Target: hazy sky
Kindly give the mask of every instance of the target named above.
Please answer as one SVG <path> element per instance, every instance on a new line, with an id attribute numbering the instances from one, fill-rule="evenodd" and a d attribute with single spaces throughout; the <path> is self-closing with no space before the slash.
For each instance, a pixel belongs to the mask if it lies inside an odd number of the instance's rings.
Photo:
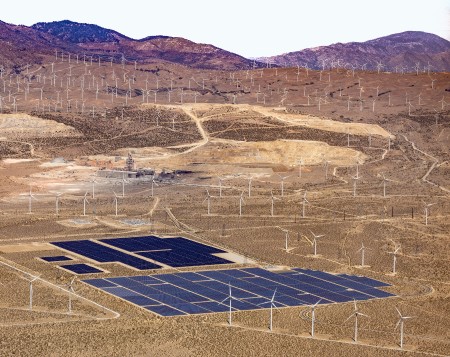
<path id="1" fill-rule="evenodd" d="M 37 22 L 47 22 L 67 19 L 79 22 L 92 23 L 115 30 L 123 34 L 136 39 L 152 35 L 180 36 L 201 43 L 209 43 L 224 49 L 249 57 L 274 55 L 339 42 L 363 41 L 402 31 L 415 30 L 430 32 L 450 40 L 450 0 L 379 0 L 375 1 L 363 0 L 277 0 L 273 1 L 241 0 L 216 1 L 212 0 L 161 0 L 157 1 L 145 0 L 126 1 L 106 0 L 77 0 L 68 2 L 59 0 L 27 0 L 17 3 L 11 0 L 1 5 L 0 20 L 15 24 L 31 25 Z"/>

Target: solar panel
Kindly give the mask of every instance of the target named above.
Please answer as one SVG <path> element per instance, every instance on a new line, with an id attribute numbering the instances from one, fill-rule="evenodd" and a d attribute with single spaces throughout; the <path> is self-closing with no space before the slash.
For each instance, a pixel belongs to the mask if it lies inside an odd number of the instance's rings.
<path id="1" fill-rule="evenodd" d="M 315 304 L 320 300 L 320 304 L 335 302 L 344 302 L 388 297 L 394 295 L 384 291 L 356 282 L 334 275 L 310 270 L 303 270 L 305 274 L 293 273 L 278 273 L 258 268 L 239 269 L 211 271 L 191 272 L 145 276 L 121 277 L 102 279 L 90 279 L 84 281 L 90 284 L 163 316 L 169 316 L 229 311 L 229 283 L 231 288 L 233 311 L 269 308 L 270 302 L 276 290 L 274 301 L 277 307 L 301 306 Z M 342 283 L 364 288 L 360 290 L 345 287 Z M 113 287 L 107 284 L 115 284 Z"/>
<path id="2" fill-rule="evenodd" d="M 62 265 L 59 267 L 61 267 L 74 273 L 82 275 L 83 274 L 102 273 L 103 271 L 99 269 L 86 264 L 81 263 L 79 264 Z"/>
<path id="3" fill-rule="evenodd" d="M 39 258 L 47 262 L 53 262 L 68 261 L 73 260 L 69 257 L 65 256 L 48 256 Z"/>
<path id="4" fill-rule="evenodd" d="M 101 263 L 107 263 L 118 262 L 135 268 L 140 270 L 151 269 L 158 269 L 162 267 L 155 264 L 119 251 L 89 240 L 80 240 L 78 241 L 73 241 L 53 242 L 52 244 L 63 249 L 70 251 Z"/>
<path id="5" fill-rule="evenodd" d="M 218 253 L 224 253 L 225 251 L 181 237 L 171 238 L 162 238 L 154 236 L 145 236 L 141 237 L 102 239 L 101 242 L 130 252 L 133 252 L 143 257 L 151 259 L 172 267 L 195 266 L 208 265 L 229 264 L 234 262 L 212 255 Z"/>

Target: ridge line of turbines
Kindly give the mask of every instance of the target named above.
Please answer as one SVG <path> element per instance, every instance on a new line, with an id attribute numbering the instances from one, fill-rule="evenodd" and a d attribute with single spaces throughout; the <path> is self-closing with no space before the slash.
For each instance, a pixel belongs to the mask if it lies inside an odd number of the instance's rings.
<path id="1" fill-rule="evenodd" d="M 77 79 L 72 76 L 72 70 L 75 66 L 69 65 L 69 73 L 65 81 L 63 75 L 60 79 L 60 91 L 56 91 L 57 98 L 49 97 L 48 108 L 49 113 L 54 108 L 55 113 L 58 109 L 63 110 L 63 96 L 62 92 L 66 91 L 66 112 L 72 111 L 72 101 L 75 101 L 75 109 L 78 113 L 78 100 L 80 101 L 81 115 L 85 113 L 85 101 L 84 94 L 85 90 L 95 91 L 95 99 L 98 100 L 100 89 L 107 94 L 111 93 L 111 102 L 114 103 L 114 98 L 118 98 L 119 89 L 118 84 L 119 78 L 113 68 L 112 77 L 112 83 L 108 83 L 107 79 L 108 73 L 96 78 L 88 68 L 94 66 L 92 56 L 89 64 L 84 56 L 83 61 L 85 71 L 80 80 L 81 98 L 69 98 L 70 87 L 75 88 L 75 83 Z M 166 88 L 159 88 L 159 73 L 155 75 L 156 89 L 148 89 L 149 78 L 148 73 L 145 82 L 145 88 L 131 88 L 137 82 L 137 61 L 134 62 L 134 75 L 128 76 L 129 71 L 125 71 L 125 60 L 122 56 L 123 82 L 128 85 L 128 90 L 120 89 L 120 92 L 125 92 L 124 97 L 125 101 L 124 105 L 128 105 L 128 100 L 132 99 L 133 91 L 136 97 L 142 95 L 142 103 L 148 103 L 150 92 L 154 92 L 154 103 L 158 92 L 167 92 L 167 101 L 171 104 L 171 94 L 174 90 L 173 84 L 176 79 L 172 76 L 164 81 L 170 81 L 170 90 L 168 83 Z M 36 107 L 36 111 L 40 110 L 39 102 L 42 102 L 42 111 L 45 112 L 45 107 L 43 99 L 43 91 L 47 76 L 40 74 L 30 76 L 28 64 L 25 68 L 25 76 L 21 73 L 23 77 L 23 92 L 25 102 L 30 92 L 30 84 L 35 77 L 37 83 L 43 82 L 43 87 L 32 88 L 40 91 L 40 99 Z M 183 104 L 184 90 L 191 90 L 194 97 L 194 103 L 198 103 L 196 98 L 200 95 L 199 91 L 212 90 L 205 87 L 206 80 L 218 83 L 218 77 L 212 78 L 202 78 L 200 84 L 192 75 L 188 80 L 188 86 L 179 88 L 180 96 L 180 103 Z M 245 80 L 251 79 L 249 88 L 243 86 L 244 79 L 235 78 L 235 72 L 229 72 L 230 85 L 236 85 L 236 90 L 228 100 L 235 104 L 240 91 L 251 93 L 252 89 L 255 85 L 254 80 L 255 73 L 251 73 L 247 69 Z M 327 90 L 332 84 L 325 86 L 323 98 L 319 93 L 317 88 L 313 94 L 320 112 L 322 104 L 328 104 L 332 98 Z M 0 95 L 0 112 L 3 112 L 3 99 L 7 97 L 10 104 L 12 95 L 13 101 L 12 107 L 14 112 L 18 111 L 17 97 L 11 93 L 12 79 L 12 74 L 10 74 L 8 96 L 2 98 Z M 388 106 L 391 106 L 391 90 L 381 94 L 377 85 L 376 90 L 376 98 L 372 100 L 372 112 L 375 112 L 375 103 L 382 94 L 388 94 Z M 359 111 L 363 110 L 364 102 L 361 95 L 366 91 L 361 84 L 362 78 L 358 76 L 359 99 Z M 51 86 L 56 87 L 57 76 L 54 69 L 55 62 L 50 63 L 52 75 L 48 77 Z M 260 83 L 256 93 L 257 103 L 261 103 L 259 97 L 263 93 L 263 101 L 265 105 L 267 94 L 262 92 Z M 411 99 L 406 91 L 405 104 L 408 108 L 408 113 L 411 117 L 411 109 L 415 107 L 411 104 Z M 6 93 L 6 81 L 3 77 L 5 69 L 0 66 L 0 77 L 3 81 L 3 93 Z M 283 106 L 289 92 L 285 87 L 279 104 Z M 311 95 L 306 93 L 306 86 L 304 86 L 303 97 L 307 98 L 307 105 L 310 106 Z M 431 83 L 431 90 L 435 87 L 436 78 L 432 78 L 428 67 L 428 73 Z M 19 74 L 16 74 L 17 94 L 21 92 Z M 440 102 L 442 111 L 448 103 L 443 97 Z M 191 87 L 191 79 L 199 87 L 194 91 Z M 301 66 L 297 64 L 297 83 L 299 78 Z M 307 79 L 309 76 L 309 68 L 306 64 L 304 67 Z M 350 111 L 351 97 L 349 96 L 347 102 L 347 110 Z M 267 90 L 272 97 L 273 90 L 268 83 Z M 380 62 L 377 66 L 379 74 L 384 65 Z M 85 76 L 92 76 L 92 86 L 89 77 L 86 85 Z M 421 92 L 418 96 L 418 105 L 421 106 Z M 263 76 L 264 68 L 256 70 Z M 331 83 L 331 73 L 328 73 L 328 83 Z M 95 106 L 92 106 L 92 115 L 95 116 Z M 338 88 L 340 98 L 342 96 L 342 88 Z M 101 67 L 101 61 L 99 56 L 97 65 Z M 350 74 L 355 77 L 355 67 Z M 321 83 L 323 69 L 319 74 Z M 67 63 L 71 63 L 69 54 Z M 416 75 L 419 75 L 419 71 L 416 67 Z M 276 68 L 276 75 L 278 78 L 278 68 Z M 59 58 L 56 52 L 56 63 Z M 64 63 L 64 56 L 60 58 Z M 280 93 L 280 86 L 276 93 Z M 67 86 L 64 90 L 64 82 Z M 78 65 L 78 54 L 76 61 Z M 40 68 L 45 68 L 43 64 Z M 225 79 L 225 84 L 229 80 Z M 97 112 L 101 111 L 97 107 Z"/>

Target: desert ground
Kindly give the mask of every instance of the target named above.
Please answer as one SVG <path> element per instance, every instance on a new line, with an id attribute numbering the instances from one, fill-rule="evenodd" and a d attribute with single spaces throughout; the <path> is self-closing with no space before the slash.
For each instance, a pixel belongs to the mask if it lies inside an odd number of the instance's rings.
<path id="1" fill-rule="evenodd" d="M 234 72 L 193 70 L 167 63 L 124 64 L 53 57 L 45 65 L 25 67 L 2 75 L 0 82 L 0 285 L 1 354 L 27 356 L 127 356 L 271 356 L 275 355 L 374 356 L 450 356 L 449 244 L 450 240 L 450 111 L 450 73 L 399 73 L 355 71 L 342 68 L 319 71 L 297 68 L 270 68 Z M 231 267 L 259 266 L 281 271 L 299 267 L 367 276 L 393 285 L 385 289 L 397 297 L 358 302 L 359 309 L 370 317 L 360 319 L 359 340 L 353 342 L 352 303 L 318 306 L 315 337 L 310 336 L 310 308 L 305 306 L 275 311 L 273 331 L 268 330 L 268 310 L 234 312 L 234 325 L 228 326 L 226 313 L 163 318 L 82 283 L 82 278 L 152 274 L 201 269 L 196 267 L 136 272 L 118 264 L 100 264 L 73 255 L 76 262 L 91 263 L 104 269 L 106 273 L 76 277 L 71 294 L 67 288 L 74 275 L 39 257 L 62 254 L 50 241 L 149 235 L 182 236 L 223 248 L 243 258 Z M 125 170 L 127 154 L 132 154 L 135 167 L 155 170 L 155 176 L 129 177 Z M 407 317 L 403 350 L 399 347 L 398 308 Z M 33 277 L 33 308 L 29 307 L 29 279 Z M 314 256 L 312 231 L 320 236 Z M 360 265 L 362 243 L 366 249 L 364 266 Z M 287 251 L 284 230 L 290 232 Z M 392 271 L 395 250 L 396 272 Z"/>

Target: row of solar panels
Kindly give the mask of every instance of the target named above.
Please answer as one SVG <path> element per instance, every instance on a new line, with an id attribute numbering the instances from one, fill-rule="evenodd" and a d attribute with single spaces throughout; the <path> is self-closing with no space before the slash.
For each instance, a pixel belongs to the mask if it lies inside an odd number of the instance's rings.
<path id="1" fill-rule="evenodd" d="M 70 251 L 101 263 L 111 263 L 116 262 L 133 267 L 139 270 L 156 269 L 161 268 L 161 265 L 146 260 L 113 248 L 118 248 L 172 267 L 197 266 L 208 265 L 229 264 L 234 262 L 216 256 L 211 254 L 220 253 L 224 253 L 225 251 L 181 237 L 173 238 L 161 238 L 153 236 L 147 236 L 144 237 L 103 239 L 99 241 L 110 246 L 108 246 L 92 241 L 88 240 L 53 242 L 54 246 Z"/>
<path id="2" fill-rule="evenodd" d="M 276 273 L 258 268 L 247 268 L 214 271 L 190 272 L 144 276 L 122 277 L 84 280 L 89 284 L 163 316 L 168 316 L 227 311 L 229 294 L 230 288 L 233 297 L 232 306 L 233 310 L 250 310 L 268 307 L 266 303 L 270 300 L 276 290 L 275 300 L 276 307 L 297 306 L 313 304 L 320 300 L 320 304 L 329 303 L 338 303 L 356 300 L 366 300 L 376 298 L 386 298 L 394 295 L 376 288 L 390 284 L 363 277 L 335 275 L 318 271 L 297 268 L 292 272 Z"/>

